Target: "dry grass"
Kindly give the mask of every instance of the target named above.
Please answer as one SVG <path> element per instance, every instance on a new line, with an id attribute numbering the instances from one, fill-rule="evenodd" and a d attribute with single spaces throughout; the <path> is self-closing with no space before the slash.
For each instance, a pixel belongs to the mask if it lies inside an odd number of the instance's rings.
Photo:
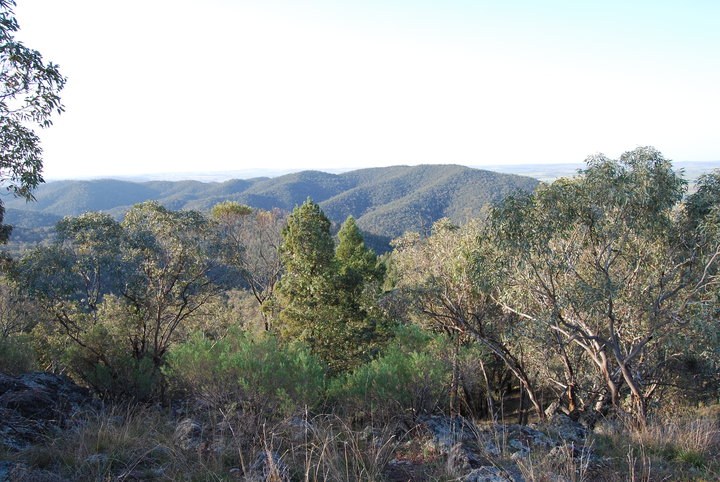
<path id="1" fill-rule="evenodd" d="M 571 444 L 566 443 L 548 451 L 532 452 L 525 458 L 517 459 L 517 465 L 525 480 L 529 482 L 548 482 L 560 480 L 568 482 L 583 482 L 595 479 L 590 469 L 592 450 L 592 446 L 577 448 Z"/>
<path id="2" fill-rule="evenodd" d="M 177 439 L 175 431 L 179 421 L 159 408 L 135 407 L 111 407 L 99 413 L 89 413 L 75 420 L 74 426 L 23 452 L 3 454 L 5 458 L 73 480 L 91 481 L 152 479 L 161 480 L 250 480 L 261 471 L 266 480 L 329 481 L 388 481 L 388 464 L 393 458 L 411 464 L 422 477 L 414 480 L 454 480 L 458 475 L 449 473 L 444 455 L 428 448 L 421 432 L 399 422 L 376 427 L 355 427 L 348 420 L 332 415 L 311 417 L 306 414 L 281 420 L 272 421 L 219 412 L 206 414 L 197 443 L 188 446 Z M 499 453 L 484 453 L 490 464 L 501 470 L 515 464 L 526 481 L 592 481 L 720 480 L 720 423 L 717 414 L 698 413 L 691 416 L 652 421 L 645 430 L 637 430 L 618 420 L 607 420 L 591 437 L 588 449 L 566 445 L 545 450 L 537 449 L 524 458 L 510 457 L 504 432 L 498 431 L 494 440 Z"/>
<path id="3" fill-rule="evenodd" d="M 605 422 L 596 432 L 594 438 L 598 453 L 604 460 L 606 468 L 603 474 L 602 480 L 652 481 L 657 480 L 720 480 L 720 417 L 711 413 L 696 412 L 681 416 L 667 416 L 651 420 L 645 428 L 639 429 L 619 419 Z"/>

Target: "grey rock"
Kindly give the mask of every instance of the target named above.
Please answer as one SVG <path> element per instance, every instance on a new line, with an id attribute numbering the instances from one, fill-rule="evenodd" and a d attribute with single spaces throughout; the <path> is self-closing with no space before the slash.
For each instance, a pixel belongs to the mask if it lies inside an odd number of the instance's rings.
<path id="1" fill-rule="evenodd" d="M 201 424 L 192 419 L 186 418 L 179 422 L 175 430 L 173 438 L 174 442 L 183 450 L 196 450 L 201 447 L 202 441 L 203 429 Z"/>
<path id="2" fill-rule="evenodd" d="M 473 450 L 467 446 L 461 443 L 456 443 L 447 454 L 447 460 L 446 464 L 448 473 L 459 475 L 481 466 L 485 461 Z"/>
<path id="3" fill-rule="evenodd" d="M 512 477 L 504 470 L 494 466 L 484 466 L 473 470 L 461 479 L 464 482 L 514 482 L 514 478 Z"/>
<path id="4" fill-rule="evenodd" d="M 284 463 L 279 455 L 276 452 L 262 451 L 257 454 L 246 475 L 246 481 L 251 482 L 290 482 L 289 470 L 288 466 Z"/>
<path id="5" fill-rule="evenodd" d="M 554 464 L 566 464 L 571 462 L 577 465 L 583 463 L 587 463 L 590 461 L 596 461 L 596 458 L 591 448 L 584 446 L 577 446 L 573 444 L 568 445 L 556 446 L 546 455 L 546 458 L 551 459 Z"/>
<path id="6" fill-rule="evenodd" d="M 45 470 L 30 468 L 23 464 L 0 461 L 0 482 L 67 482 L 67 480 L 59 475 Z"/>
<path id="7" fill-rule="evenodd" d="M 80 410 L 97 408 L 98 404 L 92 397 L 87 389 L 78 386 L 66 376 L 40 372 L 20 375 L 16 377 L 0 374 L 0 447 L 10 450 L 20 450 L 28 446 L 50 432 L 63 428 L 72 417 Z"/>
<path id="8" fill-rule="evenodd" d="M 547 422 L 547 430 L 553 432 L 560 438 L 560 442 L 571 442 L 581 446 L 584 442 L 588 433 L 588 429 L 580 423 L 563 414 L 557 413 Z"/>
<path id="9" fill-rule="evenodd" d="M 515 461 L 525 459 L 530 455 L 530 449 L 526 447 L 525 449 L 519 450 L 516 452 L 512 453 L 511 458 L 511 460 Z"/>
<path id="10" fill-rule="evenodd" d="M 419 418 L 419 422 L 426 428 L 433 438 L 434 442 L 443 453 L 447 453 L 458 443 L 465 443 L 477 441 L 477 431 L 475 426 L 470 422 L 462 417 L 432 416 L 424 416 Z"/>
<path id="11" fill-rule="evenodd" d="M 108 456 L 105 454 L 99 453 L 95 453 L 97 454 L 92 454 L 88 456 L 85 460 L 85 463 L 91 465 L 104 465 L 108 460 Z"/>
<path id="12" fill-rule="evenodd" d="M 497 446 L 496 444 L 490 441 L 486 441 L 483 445 L 483 447 L 484 453 L 488 455 L 488 456 L 497 457 L 501 456 L 502 452 Z"/>

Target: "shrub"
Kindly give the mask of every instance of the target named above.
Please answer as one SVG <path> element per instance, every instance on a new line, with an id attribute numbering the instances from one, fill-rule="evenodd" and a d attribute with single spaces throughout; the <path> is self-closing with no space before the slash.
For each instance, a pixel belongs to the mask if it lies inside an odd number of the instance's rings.
<path id="1" fill-rule="evenodd" d="M 251 409 L 256 413 L 290 414 L 298 407 L 314 407 L 320 403 L 324 390 L 324 368 L 309 352 L 307 348 L 300 344 L 282 345 L 272 336 L 265 336 L 255 339 L 244 333 L 235 331 L 220 340 L 211 340 L 198 333 L 188 341 L 175 347 L 169 354 L 165 371 L 174 387 L 189 395 L 202 404 L 212 407 L 222 407 L 239 402 L 246 410 Z"/>
<path id="2" fill-rule="evenodd" d="M 36 368 L 36 362 L 35 353 L 29 336 L 25 334 L 19 334 L 6 337 L 0 337 L 0 372 L 12 375 L 17 375 L 26 372 L 31 371 Z"/>
<path id="3" fill-rule="evenodd" d="M 451 367 L 439 357 L 432 344 L 439 341 L 412 327 L 399 329 L 393 341 L 380 357 L 359 367 L 351 373 L 332 380 L 329 389 L 330 399 L 342 410 L 352 411 L 354 416 L 364 417 L 369 416 L 382 419 L 394 416 L 401 413 L 417 414 L 431 411 L 439 407 L 444 407 L 451 374 Z"/>

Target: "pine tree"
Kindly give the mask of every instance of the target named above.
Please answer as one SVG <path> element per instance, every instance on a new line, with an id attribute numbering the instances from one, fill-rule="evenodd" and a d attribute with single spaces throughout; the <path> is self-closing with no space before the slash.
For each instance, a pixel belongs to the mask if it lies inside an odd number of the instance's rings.
<path id="1" fill-rule="evenodd" d="M 380 264 L 374 252 L 366 247 L 361 233 L 353 217 L 349 216 L 338 233 L 339 242 L 336 251 L 336 261 L 338 269 L 337 284 L 338 299 L 337 313 L 343 329 L 344 355 L 344 367 L 349 368 L 369 359 L 377 349 L 380 342 L 387 338 L 387 328 L 377 304 L 385 272 L 384 265 Z"/>
<path id="2" fill-rule="evenodd" d="M 289 216 L 280 251 L 284 272 L 277 289 L 277 299 L 279 310 L 279 333 L 286 340 L 300 340 L 307 343 L 315 355 L 325 361 L 331 371 L 336 373 L 350 369 L 371 356 L 380 337 L 377 327 L 381 318 L 375 303 L 384 272 L 378 264 L 376 255 L 366 248 L 361 234 L 352 217 L 344 224 L 339 234 L 340 241 L 336 251 L 330 231 L 330 223 L 318 205 L 308 200 Z"/>
<path id="3" fill-rule="evenodd" d="M 279 321 L 280 336 L 287 339 L 297 339 L 307 342 L 315 352 L 319 340 L 325 338 L 328 324 L 328 309 L 334 298 L 334 245 L 330 231 L 331 224 L 318 205 L 309 198 L 303 205 L 296 207 L 289 217 L 282 234 L 282 243 L 280 247 L 280 257 L 284 268 L 284 272 L 277 288 L 277 300 L 280 308 Z"/>

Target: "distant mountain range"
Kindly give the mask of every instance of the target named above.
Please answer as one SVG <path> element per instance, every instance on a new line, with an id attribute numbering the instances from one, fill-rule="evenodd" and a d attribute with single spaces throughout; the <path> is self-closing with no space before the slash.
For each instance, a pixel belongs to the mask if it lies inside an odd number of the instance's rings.
<path id="1" fill-rule="evenodd" d="M 383 167 L 331 173 L 318 171 L 301 171 L 278 176 L 208 182 L 193 180 L 163 181 L 138 181 L 115 179 L 54 181 L 41 185 L 35 192 L 36 202 L 27 203 L 23 200 L 9 197 L 3 199 L 6 209 L 5 222 L 16 227 L 10 240 L 14 246 L 31 244 L 46 237 L 56 222 L 68 215 L 74 216 L 89 211 L 105 211 L 120 219 L 133 204 L 154 199 L 171 209 L 192 209 L 207 211 L 218 202 L 233 200 L 258 208 L 291 210 L 309 197 L 318 202 L 331 220 L 339 224 L 349 215 L 354 216 L 365 233 L 368 243 L 380 251 L 387 249 L 389 240 L 409 230 L 425 231 L 439 218 L 448 217 L 459 224 L 480 215 L 487 206 L 518 190 L 534 190 L 540 179 L 544 181 L 575 174 L 581 165 L 557 164 L 552 165 L 529 165 L 495 166 L 496 169 L 513 170 L 515 174 L 502 173 L 456 165 L 428 165 Z M 676 168 L 683 169 L 686 178 L 692 181 L 702 174 L 720 166 L 718 162 L 709 163 L 675 163 Z"/>
<path id="2" fill-rule="evenodd" d="M 4 199 L 6 210 L 5 222 L 15 226 L 14 237 L 27 241 L 28 231 L 47 230 L 64 216 L 74 216 L 89 211 L 105 211 L 120 219 L 132 204 L 154 199 L 172 210 L 189 209 L 207 211 L 217 203 L 230 200 L 265 209 L 278 208 L 289 211 L 310 197 L 319 204 L 332 221 L 340 223 L 350 215 L 355 217 L 361 229 L 373 238 L 370 243 L 380 248 L 393 238 L 409 230 L 426 230 L 439 218 L 447 216 L 459 224 L 479 215 L 488 204 L 500 200 L 514 191 L 534 189 L 539 181 L 529 177 L 499 173 L 456 165 L 422 165 L 362 169 L 336 174 L 317 171 L 303 171 L 272 178 L 235 179 L 222 182 L 176 181 L 135 182 L 123 180 L 56 181 L 41 185 L 35 192 L 36 202 L 27 203 L 22 199 L 8 198 Z"/>

